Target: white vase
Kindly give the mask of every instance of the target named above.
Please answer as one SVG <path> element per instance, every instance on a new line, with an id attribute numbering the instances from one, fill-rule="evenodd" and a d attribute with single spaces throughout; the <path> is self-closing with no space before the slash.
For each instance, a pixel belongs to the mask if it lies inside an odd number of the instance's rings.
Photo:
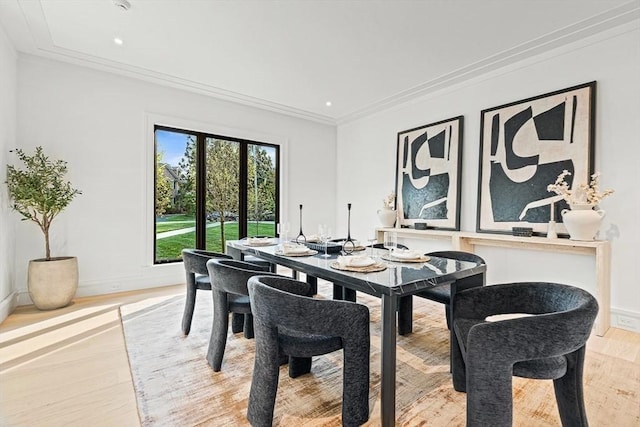
<path id="1" fill-rule="evenodd" d="M 388 208 L 384 208 L 377 211 L 378 217 L 383 227 L 393 227 L 396 220 L 396 210 Z"/>
<path id="2" fill-rule="evenodd" d="M 607 213 L 603 210 L 594 211 L 592 205 L 588 204 L 572 204 L 570 210 L 564 209 L 561 213 L 565 227 L 569 233 L 571 240 L 584 241 L 593 241 L 600 227 L 602 220 Z"/>

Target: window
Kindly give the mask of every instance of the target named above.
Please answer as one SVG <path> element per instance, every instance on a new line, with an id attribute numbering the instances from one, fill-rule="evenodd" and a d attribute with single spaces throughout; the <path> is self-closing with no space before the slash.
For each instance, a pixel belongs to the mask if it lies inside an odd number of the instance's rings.
<path id="1" fill-rule="evenodd" d="M 279 147 L 276 145 L 159 126 L 155 126 L 155 242 L 154 263 L 181 261 L 181 249 L 186 248 L 198 248 L 223 253 L 226 240 L 252 236 L 275 236 L 279 202 Z"/>

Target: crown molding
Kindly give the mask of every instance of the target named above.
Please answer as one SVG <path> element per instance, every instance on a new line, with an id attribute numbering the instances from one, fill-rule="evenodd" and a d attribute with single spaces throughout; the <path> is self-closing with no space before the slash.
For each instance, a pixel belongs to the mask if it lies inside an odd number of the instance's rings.
<path id="1" fill-rule="evenodd" d="M 537 56 L 549 51 L 563 47 L 629 24 L 640 20 L 640 0 L 635 0 L 603 13 L 532 40 L 441 76 L 437 78 L 373 103 L 337 119 L 335 124 L 340 125 L 386 110 L 415 99 L 470 80 L 494 71 Z"/>
<path id="2" fill-rule="evenodd" d="M 58 47 L 53 44 L 40 1 L 20 2 L 26 22 L 35 43 L 29 53 L 35 55 L 149 82 L 265 110 L 327 125 L 338 126 L 394 107 L 413 100 L 462 83 L 548 52 L 625 25 L 640 20 L 640 0 L 634 0 L 620 6 L 514 47 L 426 82 L 370 104 L 343 116 L 335 118 L 254 97 L 147 69 L 113 61 Z"/>

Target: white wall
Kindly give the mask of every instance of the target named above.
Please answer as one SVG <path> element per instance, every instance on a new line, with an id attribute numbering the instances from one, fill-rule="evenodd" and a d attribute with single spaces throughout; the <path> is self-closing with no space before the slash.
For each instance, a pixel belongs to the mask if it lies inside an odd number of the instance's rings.
<path id="1" fill-rule="evenodd" d="M 11 217 L 6 184 L 4 185 L 6 174 L 6 165 L 13 162 L 9 150 L 15 147 L 16 141 L 16 102 L 17 82 L 16 78 L 17 62 L 16 53 L 0 25 L 0 178 L 1 185 L 0 189 L 0 323 L 4 320 L 15 306 L 16 302 L 13 281 L 15 271 L 14 262 L 15 227 Z"/>
<path id="2" fill-rule="evenodd" d="M 298 226 L 298 203 L 305 204 L 305 225 L 309 230 L 319 222 L 333 220 L 334 205 L 336 140 L 335 127 L 311 122 L 90 69 L 20 54 L 18 61 L 18 107 L 17 130 L 19 146 L 29 151 L 41 144 L 49 156 L 68 160 L 70 182 L 83 191 L 52 225 L 52 256 L 78 255 L 80 272 L 79 296 L 179 283 L 185 281 L 182 264 L 152 266 L 153 221 L 152 194 L 153 182 L 153 123 L 156 118 L 165 125 L 184 126 L 220 134 L 283 144 L 284 164 L 284 215 L 289 217 L 293 229 Z M 29 303 L 26 292 L 26 271 L 28 259 L 43 257 L 43 236 L 34 224 L 25 222 L 17 224 L 16 286 L 20 294 L 20 303 Z"/>
<path id="3" fill-rule="evenodd" d="M 614 325 L 618 315 L 633 317 L 640 329 L 640 294 L 638 290 L 639 264 L 637 257 L 637 243 L 640 239 L 640 227 L 637 217 L 640 207 L 639 174 L 638 161 L 640 151 L 640 21 L 603 33 L 580 42 L 468 81 L 462 84 L 376 114 L 338 126 L 338 181 L 337 210 L 341 229 L 346 229 L 346 202 L 353 202 L 352 228 L 354 237 L 369 236 L 378 224 L 376 210 L 380 208 L 382 199 L 394 188 L 395 160 L 397 132 L 464 114 L 462 205 L 461 230 L 475 231 L 478 169 L 480 110 L 591 81 L 597 80 L 595 169 L 602 172 L 601 187 L 615 189 L 616 193 L 602 202 L 601 206 L 607 213 L 602 229 L 613 246 L 611 302 Z M 591 291 L 595 290 L 595 268 L 591 258 L 587 256 L 488 248 L 481 247 L 476 251 L 487 260 L 489 283 L 523 280 L 546 280 L 577 284 Z M 442 241 L 412 241 L 412 245 L 421 246 L 426 250 L 444 249 Z"/>

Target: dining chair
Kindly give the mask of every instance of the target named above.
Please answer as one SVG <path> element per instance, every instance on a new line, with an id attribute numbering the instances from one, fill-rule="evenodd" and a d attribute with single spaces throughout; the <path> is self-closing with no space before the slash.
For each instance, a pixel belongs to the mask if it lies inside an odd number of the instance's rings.
<path id="1" fill-rule="evenodd" d="M 262 266 L 243 261 L 231 259 L 211 259 L 206 264 L 211 280 L 211 284 L 214 310 L 211 331 L 211 335 L 207 352 L 207 361 L 216 373 L 220 371 L 226 345 L 228 329 L 229 313 L 244 315 L 244 322 L 243 329 L 245 338 L 254 338 L 254 327 L 252 313 L 248 295 L 247 282 L 250 277 L 260 274 L 271 274 Z"/>
<path id="2" fill-rule="evenodd" d="M 512 425 L 512 376 L 536 379 L 552 379 L 561 422 L 564 427 L 588 426 L 583 394 L 583 370 L 586 342 L 590 335 L 598 310 L 598 302 L 589 292 L 575 287 L 556 283 L 526 282 L 472 288 L 458 293 L 454 299 L 452 326 L 455 338 L 452 343 L 452 363 L 453 381 L 455 390 L 467 393 L 467 427 L 486 426 L 504 427 Z M 488 316 L 511 314 L 528 314 L 523 317 L 493 320 L 487 320 Z"/>
<path id="3" fill-rule="evenodd" d="M 217 258 L 222 259 L 231 259 L 230 256 L 220 253 L 202 250 L 192 249 L 182 249 L 182 257 L 186 275 L 186 299 L 182 322 L 182 331 L 185 336 L 189 334 L 196 302 L 196 295 L 198 290 L 211 290 L 211 283 L 206 264 L 209 259 Z M 239 328 L 242 328 L 242 324 L 240 324 Z"/>
<path id="4" fill-rule="evenodd" d="M 451 302 L 451 284 L 446 284 L 426 289 L 414 295 L 419 297 L 435 301 L 444 304 L 447 328 L 450 329 L 451 310 L 450 306 Z M 399 306 L 399 317 L 398 324 L 399 330 L 408 331 L 412 330 L 412 321 L 413 301 L 412 296 L 400 297 Z M 485 264 L 484 259 L 477 255 L 472 253 L 460 251 L 435 251 L 424 254 L 428 256 L 447 258 L 459 261 L 464 261 Z M 473 276 L 467 279 L 467 283 L 469 287 L 478 286 L 484 286 L 484 275 L 482 276 Z"/>
<path id="5" fill-rule="evenodd" d="M 255 320 L 255 335 L 256 347 L 253 376 L 250 391 L 247 416 L 252 426 L 272 426 L 279 375 L 279 366 L 282 355 L 289 355 L 289 375 L 294 377 L 311 371 L 311 357 L 343 349 L 343 379 L 342 424 L 346 426 L 358 426 L 369 419 L 369 371 L 370 359 L 369 309 L 361 304 L 344 301 L 314 299 L 307 296 L 311 290 L 309 284 L 285 277 L 253 276 L 248 283 L 249 295 Z"/>

